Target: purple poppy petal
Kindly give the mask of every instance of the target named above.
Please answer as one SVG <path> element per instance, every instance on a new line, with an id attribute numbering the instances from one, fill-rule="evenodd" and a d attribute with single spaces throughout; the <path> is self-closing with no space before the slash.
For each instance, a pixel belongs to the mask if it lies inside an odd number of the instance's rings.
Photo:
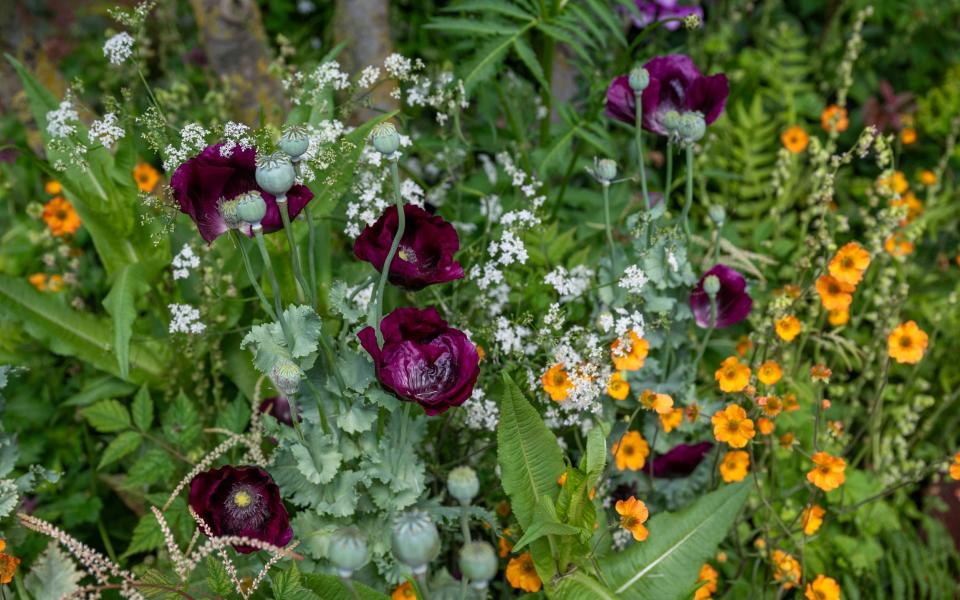
<path id="1" fill-rule="evenodd" d="M 713 446 L 712 442 L 708 441 L 696 444 L 679 444 L 664 454 L 653 458 L 652 467 L 654 477 L 663 478 L 688 476 L 696 469 Z"/>
<path id="2" fill-rule="evenodd" d="M 746 291 L 746 280 L 738 271 L 722 264 L 717 264 L 702 276 L 690 296 L 690 305 L 697 325 L 704 328 L 709 327 L 710 319 L 710 303 L 708 294 L 703 290 L 703 283 L 707 276 L 714 275 L 720 280 L 720 289 L 716 298 L 716 328 L 725 328 L 733 325 L 745 319 L 752 308 L 752 299 Z"/>
<path id="3" fill-rule="evenodd" d="M 610 117 L 632 125 L 634 124 L 636 119 L 635 96 L 634 92 L 629 85 L 629 78 L 626 76 L 618 76 L 613 80 L 608 88 L 607 93 L 606 114 Z"/>
<path id="4" fill-rule="evenodd" d="M 703 114 L 707 125 L 712 124 L 724 111 L 727 98 L 729 94 L 729 84 L 725 74 L 717 74 L 712 76 L 702 77 L 695 80 L 689 90 L 686 101 L 686 109 L 697 111 Z"/>

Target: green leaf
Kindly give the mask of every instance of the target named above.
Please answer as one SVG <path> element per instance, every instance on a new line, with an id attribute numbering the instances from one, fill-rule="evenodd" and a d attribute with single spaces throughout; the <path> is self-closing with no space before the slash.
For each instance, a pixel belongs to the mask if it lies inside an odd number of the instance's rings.
<path id="1" fill-rule="evenodd" d="M 139 430 L 145 432 L 149 430 L 152 425 L 154 414 L 154 405 L 148 389 L 144 384 L 139 390 L 134 399 L 132 406 L 133 422 Z"/>
<path id="2" fill-rule="evenodd" d="M 131 424 L 130 414 L 125 406 L 115 399 L 107 399 L 85 408 L 81 409 L 80 413 L 90 424 L 93 428 L 102 433 L 111 433 L 125 430 L 130 428 Z"/>
<path id="3" fill-rule="evenodd" d="M 532 522 L 535 509 L 543 498 L 554 499 L 559 488 L 557 481 L 563 469 L 562 453 L 554 435 L 546 426 L 538 413 L 527 401 L 509 375 L 504 374 L 505 391 L 501 403 L 501 415 L 498 427 L 498 461 L 501 467 L 503 488 L 510 498 L 511 506 L 519 524 L 525 530 Z"/>
<path id="4" fill-rule="evenodd" d="M 481 20 L 462 18 L 434 17 L 429 24 L 422 26 L 426 29 L 433 29 L 451 33 L 460 33 L 484 35 L 511 35 L 517 31 L 516 25 L 511 23 L 492 19 Z"/>
<path id="5" fill-rule="evenodd" d="M 125 379 L 129 376 L 129 346 L 132 333 L 132 326 L 137 314 L 135 304 L 136 298 L 150 289 L 144 278 L 142 264 L 124 265 L 116 275 L 110 291 L 103 301 L 103 306 L 113 319 L 114 347 L 121 377 Z"/>
<path id="6" fill-rule="evenodd" d="M 170 404 L 163 416 L 163 428 L 165 436 L 179 446 L 184 447 L 193 443 L 201 433 L 201 425 L 199 416 L 190 399 L 181 391 L 174 402 Z"/>
<path id="7" fill-rule="evenodd" d="M 514 49 L 518 56 L 540 85 L 542 89 L 549 91 L 549 85 L 541 66 L 535 54 L 523 37 L 516 37 L 513 42 Z"/>
<path id="8" fill-rule="evenodd" d="M 221 597 L 229 597 L 234 591 L 234 587 L 223 563 L 212 556 L 208 556 L 205 561 L 206 567 L 206 582 L 211 592 Z"/>
<path id="9" fill-rule="evenodd" d="M 534 19 L 533 15 L 523 10 L 514 4 L 505 0 L 462 0 L 450 6 L 439 9 L 444 12 L 473 11 L 480 11 L 486 13 L 497 13 L 522 19 Z"/>
<path id="10" fill-rule="evenodd" d="M 577 570 L 561 579 L 559 584 L 549 593 L 549 598 L 557 600 L 620 600 L 619 596 L 615 595 L 608 587 L 582 570 Z"/>
<path id="11" fill-rule="evenodd" d="M 342 455 L 338 450 L 339 445 L 334 437 L 323 433 L 316 427 L 308 435 L 305 441 L 306 445 L 297 443 L 291 447 L 291 452 L 302 475 L 311 483 L 319 485 L 329 483 L 335 477 L 343 459 Z"/>
<path id="12" fill-rule="evenodd" d="M 547 520 L 538 516 L 534 520 L 524 531 L 524 535 L 518 540 L 514 546 L 513 551 L 517 552 L 527 545 L 548 535 L 557 535 L 564 536 L 575 535 L 580 532 L 579 528 L 556 521 Z"/>
<path id="13" fill-rule="evenodd" d="M 330 575 L 314 573 L 306 573 L 301 575 L 301 585 L 309 589 L 325 600 L 355 600 L 356 598 L 350 590 L 344 584 L 340 578 Z M 353 587 L 361 600 L 388 600 L 389 596 L 378 592 L 354 580 Z"/>
<path id="14" fill-rule="evenodd" d="M 142 454 L 131 466 L 122 487 L 126 489 L 134 489 L 138 487 L 150 485 L 169 478 L 175 472 L 175 467 L 169 455 L 164 451 L 157 449 L 153 449 Z"/>
<path id="15" fill-rule="evenodd" d="M 218 412 L 216 422 L 217 427 L 229 430 L 238 433 L 242 433 L 246 428 L 251 415 L 251 408 L 249 402 L 242 395 L 238 395 L 235 399 L 226 406 L 226 408 Z"/>
<path id="16" fill-rule="evenodd" d="M 647 540 L 634 544 L 626 550 L 600 561 L 605 579 L 618 598 L 626 600 L 654 598 L 667 600 L 683 598 L 687 589 L 693 585 L 704 562 L 715 553 L 716 548 L 726 535 L 748 495 L 751 482 L 747 481 L 729 485 L 700 498 L 680 512 L 656 514 L 647 524 L 650 534 Z"/>
<path id="17" fill-rule="evenodd" d="M 598 425 L 591 429 L 588 435 L 585 462 L 585 471 L 587 478 L 587 486 L 592 487 L 602 473 L 606 465 L 607 456 L 606 439 L 606 433 L 603 427 Z"/>
<path id="18" fill-rule="evenodd" d="M 316 594 L 312 591 L 302 586 L 301 581 L 301 575 L 296 565 L 294 563 L 289 569 L 277 572 L 271 576 L 271 586 L 275 600 L 321 600 L 321 597 Z"/>
<path id="19" fill-rule="evenodd" d="M 254 353 L 254 364 L 261 373 L 269 374 L 279 361 L 306 357 L 316 352 L 318 348 L 321 325 L 320 318 L 314 310 L 307 306 L 290 306 L 282 312 L 293 338 L 293 348 L 289 348 L 282 329 L 279 323 L 269 323 L 253 327 L 240 344 L 242 348 L 252 345 Z"/>
<path id="20" fill-rule="evenodd" d="M 465 89 L 469 92 L 479 83 L 488 79 L 495 73 L 497 67 L 505 58 L 515 39 L 519 38 L 521 31 L 511 36 L 501 36 L 493 38 L 478 48 L 471 58 L 467 59 L 461 76 Z"/>
<path id="21" fill-rule="evenodd" d="M 34 600 L 60 600 L 70 595 L 79 588 L 79 583 L 85 575 L 65 552 L 60 549 L 55 541 L 51 541 L 44 552 L 33 565 L 29 573 L 24 580 L 24 586 Z"/>
<path id="22" fill-rule="evenodd" d="M 126 558 L 135 554 L 152 551 L 161 548 L 164 543 L 164 537 L 160 525 L 155 516 L 152 512 L 148 512 L 141 517 L 132 534 L 131 540 L 125 552 L 123 553 L 122 558 Z"/>
<path id="23" fill-rule="evenodd" d="M 105 449 L 98 466 L 98 470 L 136 451 L 139 447 L 143 439 L 141 433 L 134 431 L 126 431 L 117 436 Z"/>

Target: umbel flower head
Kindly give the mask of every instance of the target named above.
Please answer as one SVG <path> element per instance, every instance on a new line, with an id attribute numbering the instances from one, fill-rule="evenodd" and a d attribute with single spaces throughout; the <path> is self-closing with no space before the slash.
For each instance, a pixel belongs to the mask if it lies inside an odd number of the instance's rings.
<path id="1" fill-rule="evenodd" d="M 191 217 L 203 238 L 210 244 L 237 223 L 229 223 L 220 210 L 222 204 L 233 200 L 247 192 L 254 191 L 260 192 L 267 206 L 261 225 L 266 233 L 281 230 L 283 224 L 275 196 L 263 190 L 256 182 L 256 150 L 236 148 L 226 157 L 221 154 L 222 143 L 207 147 L 199 154 L 179 166 L 171 178 L 171 186 L 181 211 Z M 304 185 L 293 185 L 287 192 L 287 210 L 292 221 L 313 197 L 313 193 Z M 249 236 L 249 230 L 246 226 L 240 225 Z"/>
<path id="2" fill-rule="evenodd" d="M 383 319 L 380 326 L 384 341 L 382 349 L 378 347 L 374 327 L 367 327 L 358 333 L 360 343 L 373 359 L 378 380 L 388 390 L 403 400 L 419 403 L 429 415 L 437 415 L 454 406 L 460 406 L 471 394 L 479 373 L 479 356 L 475 346 L 463 332 L 449 326 L 434 309 L 398 308 Z"/>
<path id="3" fill-rule="evenodd" d="M 193 478 L 190 485 L 189 504 L 192 509 L 208 526 L 215 536 L 241 536 L 260 540 L 278 547 L 284 547 L 294 536 L 278 487 L 267 472 L 257 467 L 235 467 L 230 465 L 200 473 Z M 234 546 L 239 553 L 249 553 L 254 551 L 253 546 Z"/>
<path id="4" fill-rule="evenodd" d="M 752 308 L 752 299 L 746 290 L 746 279 L 734 269 L 722 264 L 717 264 L 702 276 L 690 296 L 690 303 L 697 325 L 701 327 L 709 327 L 711 316 L 710 296 L 705 289 L 705 281 L 711 276 L 719 280 L 720 287 L 716 295 L 716 311 L 714 327 L 719 328 L 725 328 L 740 322 L 748 316 Z"/>
<path id="5" fill-rule="evenodd" d="M 460 264 L 454 259 L 454 255 L 459 249 L 459 238 L 453 226 L 441 217 L 432 215 L 416 205 L 406 204 L 404 208 L 405 228 L 396 254 L 390 266 L 389 282 L 410 290 L 419 290 L 429 285 L 447 282 L 463 278 L 464 272 Z M 396 206 L 390 206 L 375 223 L 365 228 L 355 242 L 354 251 L 356 257 L 372 264 L 378 271 L 382 270 L 398 227 L 398 212 Z"/>
<path id="6" fill-rule="evenodd" d="M 642 128 L 661 135 L 670 134 L 664 122 L 664 117 L 670 110 L 677 113 L 700 112 L 706 125 L 710 125 L 722 114 L 729 91 L 728 81 L 724 73 L 705 77 L 687 55 L 674 54 L 654 58 L 642 66 L 649 72 L 650 82 L 641 95 L 643 112 Z M 636 101 L 634 91 L 630 86 L 628 76 L 624 75 L 614 79 L 607 91 L 606 115 L 632 125 L 636 118 Z"/>

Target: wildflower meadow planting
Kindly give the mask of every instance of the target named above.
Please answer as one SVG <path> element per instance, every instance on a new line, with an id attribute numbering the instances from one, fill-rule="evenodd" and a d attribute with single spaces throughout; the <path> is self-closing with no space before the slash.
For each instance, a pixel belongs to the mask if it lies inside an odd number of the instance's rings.
<path id="1" fill-rule="evenodd" d="M 0 599 L 434 600 L 956 599 L 960 585 L 960 0 L 108 0 L 10 0 L 0 29 L 0 442 Z"/>

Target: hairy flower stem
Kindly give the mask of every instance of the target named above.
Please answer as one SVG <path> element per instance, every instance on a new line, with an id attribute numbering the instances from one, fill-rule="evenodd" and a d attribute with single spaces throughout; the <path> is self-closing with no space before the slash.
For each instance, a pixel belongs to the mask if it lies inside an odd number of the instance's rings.
<path id="1" fill-rule="evenodd" d="M 472 541 L 469 526 L 469 520 L 468 511 L 469 505 L 465 503 L 461 503 L 461 511 L 460 518 L 461 530 L 464 540 L 464 544 L 468 544 Z"/>
<path id="2" fill-rule="evenodd" d="M 399 158 L 395 156 L 391 163 L 391 169 L 394 191 L 395 202 L 398 213 L 398 227 L 390 249 L 381 270 L 381 274 L 373 304 L 373 311 L 369 320 L 375 331 L 378 347 L 383 348 L 383 337 L 380 326 L 383 312 L 382 304 L 385 287 L 389 274 L 391 265 L 405 230 L 405 216 L 402 196 L 400 192 L 401 188 L 398 165 Z"/>
<path id="3" fill-rule="evenodd" d="M 287 199 L 285 195 L 281 195 L 276 199 L 290 250 L 291 260 L 293 273 L 299 287 L 299 297 L 301 301 L 304 299 L 303 293 L 310 300 L 311 307 L 315 308 L 315 288 L 311 289 L 308 285 L 300 267 L 299 249 L 296 243 L 294 233 L 289 216 Z"/>
<path id="4" fill-rule="evenodd" d="M 663 201 L 665 202 L 665 206 L 669 207 L 670 194 L 672 186 L 673 170 L 673 145 L 672 141 L 668 140 L 666 150 L 666 177 L 664 187 Z"/>
<path id="5" fill-rule="evenodd" d="M 317 293 L 316 258 L 315 254 L 316 250 L 316 238 L 315 225 L 313 221 L 310 206 L 308 203 L 304 208 L 304 212 L 308 227 L 308 263 L 309 279 L 312 301 L 314 308 L 317 308 Z"/>
<path id="6" fill-rule="evenodd" d="M 418 591 L 419 592 L 418 597 L 422 600 L 429 600 L 430 596 L 429 591 L 427 584 L 427 580 L 426 571 L 415 574 L 415 578 L 417 583 Z"/>
<path id="7" fill-rule="evenodd" d="M 642 194 L 645 210 L 651 209 L 648 191 L 643 154 L 642 125 L 642 114 L 643 110 L 642 103 L 642 92 L 635 92 L 636 115 L 635 128 L 635 141 L 637 150 L 638 162 L 641 184 Z"/>
<path id="8" fill-rule="evenodd" d="M 690 239 L 689 212 L 692 205 L 693 193 L 694 167 L 694 150 L 692 144 L 688 144 L 686 148 L 686 177 L 685 200 L 681 217 L 684 231 L 688 241 Z"/>
<path id="9" fill-rule="evenodd" d="M 605 227 L 607 240 L 610 254 L 610 264 L 611 280 L 615 279 L 617 274 L 616 265 L 616 257 L 615 246 L 612 231 L 612 226 L 610 212 L 609 190 L 610 184 L 606 181 L 602 183 L 603 191 Z"/>
<path id="10" fill-rule="evenodd" d="M 294 347 L 294 339 L 283 314 L 281 295 L 279 286 L 265 242 L 261 225 L 257 224 L 252 228 L 259 248 L 264 265 L 270 279 L 271 286 L 273 289 L 274 305 L 276 313 L 276 317 L 283 331 L 287 346 L 291 351 Z"/>
<path id="11" fill-rule="evenodd" d="M 695 384 L 696 376 L 706 348 L 716 324 L 716 315 L 717 311 L 716 300 L 716 296 L 708 296 L 710 303 L 710 316 L 709 325 L 706 333 L 700 343 L 696 357 L 693 363 L 693 367 L 691 370 L 691 378 L 689 382 L 690 385 Z"/>
<path id="12" fill-rule="evenodd" d="M 262 307 L 272 320 L 276 320 L 277 316 L 266 297 L 257 279 L 254 274 L 248 253 L 243 243 L 242 237 L 238 231 L 232 229 L 231 233 L 235 242 L 240 250 L 247 275 L 261 303 Z"/>

